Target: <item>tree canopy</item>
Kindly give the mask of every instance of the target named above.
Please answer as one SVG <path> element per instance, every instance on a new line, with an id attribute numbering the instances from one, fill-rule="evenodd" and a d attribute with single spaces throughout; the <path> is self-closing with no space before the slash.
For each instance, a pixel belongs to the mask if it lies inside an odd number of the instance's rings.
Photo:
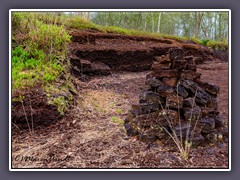
<path id="1" fill-rule="evenodd" d="M 228 41 L 228 12 L 206 12 L 200 11 L 196 12 L 166 12 L 163 11 L 159 12 L 75 12 L 71 14 L 78 15 L 87 20 L 103 26 L 116 26 L 124 28 L 145 31 L 153 33 L 157 33 L 188 37 L 194 37 L 200 39 L 208 39 L 216 41 Z"/>

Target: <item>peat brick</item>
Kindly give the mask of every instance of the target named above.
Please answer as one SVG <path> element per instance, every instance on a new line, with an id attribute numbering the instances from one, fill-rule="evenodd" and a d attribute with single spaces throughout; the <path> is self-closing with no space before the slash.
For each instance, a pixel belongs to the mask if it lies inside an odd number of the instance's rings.
<path id="1" fill-rule="evenodd" d="M 186 69 L 186 67 L 187 61 L 185 60 L 176 60 L 172 62 L 172 66 L 171 67 L 172 69 L 176 69 L 181 70 Z"/>
<path id="2" fill-rule="evenodd" d="M 163 84 L 164 85 L 160 85 L 157 89 L 157 94 L 158 92 L 161 97 L 165 97 L 171 94 L 173 94 L 174 90 L 172 87 L 168 86 Z"/>
<path id="3" fill-rule="evenodd" d="M 158 103 L 154 103 L 150 104 L 146 103 L 141 103 L 143 104 L 136 105 L 132 105 L 131 113 L 136 116 L 141 114 L 145 114 L 153 112 L 159 110 L 160 106 L 160 104 Z"/>
<path id="4" fill-rule="evenodd" d="M 160 63 L 153 63 L 152 68 L 153 71 L 158 70 L 166 70 L 170 69 L 170 63 L 158 64 Z"/>
<path id="5" fill-rule="evenodd" d="M 192 108 L 183 108 L 184 114 L 185 119 L 189 121 L 191 120 L 193 122 L 200 120 L 202 117 L 201 108 L 197 106 L 196 106 Z"/>
<path id="6" fill-rule="evenodd" d="M 200 79 L 201 75 L 201 73 L 198 73 L 192 70 L 184 70 L 181 75 L 181 78 L 184 79 L 192 80 L 196 81 L 196 80 Z"/>
<path id="7" fill-rule="evenodd" d="M 169 126 L 169 122 L 172 125 L 176 125 L 174 124 L 178 123 L 178 119 L 179 117 L 178 112 L 174 110 L 170 110 L 170 109 L 168 110 L 164 109 L 160 111 L 158 115 L 158 119 L 156 121 L 157 124 L 165 126 Z"/>
<path id="8" fill-rule="evenodd" d="M 202 117 L 206 117 L 206 116 L 215 118 L 215 117 L 219 115 L 219 111 L 214 110 L 216 109 L 205 107 L 201 107 L 202 113 Z"/>
<path id="9" fill-rule="evenodd" d="M 166 107 L 176 109 L 181 109 L 183 106 L 183 98 L 181 96 L 173 95 L 169 95 L 168 97 L 167 95 L 166 102 Z"/>
<path id="10" fill-rule="evenodd" d="M 218 86 L 205 82 L 203 82 L 199 80 L 197 82 L 199 86 L 203 88 L 209 93 L 215 95 L 217 95 L 220 89 Z"/>
<path id="11" fill-rule="evenodd" d="M 189 95 L 188 91 L 183 87 L 185 86 L 179 85 L 175 88 L 175 91 L 176 93 L 184 98 L 187 98 Z"/>
<path id="12" fill-rule="evenodd" d="M 153 76 L 154 76 L 158 78 L 165 78 L 163 77 L 172 78 L 177 78 L 178 76 L 178 71 L 174 69 L 175 70 L 157 70 L 153 72 Z"/>
<path id="13" fill-rule="evenodd" d="M 173 87 L 174 86 L 177 84 L 177 78 L 163 78 L 162 82 L 166 85 L 169 86 Z"/>
<path id="14" fill-rule="evenodd" d="M 132 126 L 128 123 L 125 123 L 124 126 L 128 136 L 134 136 L 139 134 L 138 129 L 136 127 Z"/>
<path id="15" fill-rule="evenodd" d="M 198 123 L 200 126 L 202 130 L 200 130 L 204 133 L 209 133 L 213 131 L 214 131 L 215 125 L 215 120 L 213 118 L 205 117 L 201 119 L 200 119 Z"/>
<path id="16" fill-rule="evenodd" d="M 195 105 L 194 98 L 187 98 L 183 100 L 183 107 L 194 107 Z"/>
<path id="17" fill-rule="evenodd" d="M 166 129 L 169 133 L 170 131 L 170 130 L 169 126 L 163 126 L 156 124 L 155 124 L 151 126 L 151 128 L 159 140 L 160 139 L 165 139 L 169 136 L 166 131 Z"/>
<path id="18" fill-rule="evenodd" d="M 218 115 L 214 117 L 215 123 L 215 128 L 220 128 L 224 127 L 224 122 L 222 118 Z"/>
<path id="19" fill-rule="evenodd" d="M 218 109 L 218 101 L 217 97 L 211 96 L 210 95 L 210 99 L 207 104 L 207 107 L 212 108 L 216 110 Z"/>
<path id="20" fill-rule="evenodd" d="M 204 145 L 206 141 L 203 135 L 201 134 L 199 134 L 195 136 L 192 138 L 192 146 L 195 147 L 202 145 Z"/>
<path id="21" fill-rule="evenodd" d="M 196 93 L 196 89 L 198 88 L 197 84 L 191 80 L 181 80 L 179 83 L 179 88 L 181 86 L 185 88 L 189 93 L 194 94 Z"/>
<path id="22" fill-rule="evenodd" d="M 148 85 L 153 88 L 157 88 L 158 86 L 163 85 L 162 81 L 154 77 L 151 77 L 151 75 L 147 75 L 146 79 L 145 84 Z"/>
<path id="23" fill-rule="evenodd" d="M 157 120 L 158 119 L 160 110 L 150 113 L 146 114 L 142 114 L 136 117 L 136 121 L 142 126 L 140 127 L 150 127 L 152 125 L 156 124 Z"/>
<path id="24" fill-rule="evenodd" d="M 202 88 L 198 88 L 195 95 L 195 102 L 200 105 L 204 106 L 208 104 L 208 107 L 210 107 L 214 105 L 214 99 L 210 98 L 212 97 L 203 89 Z M 212 102 L 210 102 L 211 100 L 212 99 Z"/>
<path id="25" fill-rule="evenodd" d="M 145 91 L 147 92 L 142 92 L 144 93 L 140 94 L 139 99 L 140 99 L 139 102 L 142 103 L 146 103 L 150 104 L 155 103 L 160 103 L 161 101 L 162 105 L 164 103 L 164 99 L 161 97 L 160 96 L 158 93 L 155 93 L 151 91 Z"/>
<path id="26" fill-rule="evenodd" d="M 191 125 L 192 124 L 187 123 L 183 123 L 183 124 L 180 125 L 182 126 L 179 125 L 174 128 L 176 135 L 179 137 L 182 135 L 183 138 L 186 138 L 188 132 L 190 135 L 192 130 L 193 129 Z"/>

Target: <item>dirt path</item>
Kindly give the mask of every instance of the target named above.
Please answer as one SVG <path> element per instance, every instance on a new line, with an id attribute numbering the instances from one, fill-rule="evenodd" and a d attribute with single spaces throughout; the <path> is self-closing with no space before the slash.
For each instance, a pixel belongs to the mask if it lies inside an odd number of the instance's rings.
<path id="1" fill-rule="evenodd" d="M 183 161 L 174 147 L 165 146 L 159 142 L 150 145 L 135 140 L 134 138 L 128 139 L 123 126 L 123 121 L 132 104 L 137 103 L 140 89 L 144 84 L 145 77 L 147 72 L 136 73 L 120 73 L 105 77 L 101 77 L 95 78 L 87 83 L 80 83 L 81 90 L 79 93 L 84 100 L 73 106 L 71 112 L 67 117 L 56 123 L 51 125 L 47 128 L 35 131 L 34 135 L 29 135 L 28 131 L 22 132 L 14 133 L 12 140 L 13 167 L 16 168 L 64 168 L 68 167 L 81 168 L 139 168 L 143 167 L 156 168 L 200 168 L 198 167 L 225 168 L 228 166 L 228 151 L 227 144 L 221 143 L 215 146 L 205 147 L 200 147 L 193 149 L 188 162 Z M 199 71 L 203 73 L 203 78 L 208 81 L 220 86 L 221 88 L 219 99 L 219 109 L 226 122 L 228 118 L 228 75 L 228 68 L 226 63 L 220 63 L 216 64 L 203 65 Z M 23 157 L 30 157 L 27 160 L 21 159 Z"/>

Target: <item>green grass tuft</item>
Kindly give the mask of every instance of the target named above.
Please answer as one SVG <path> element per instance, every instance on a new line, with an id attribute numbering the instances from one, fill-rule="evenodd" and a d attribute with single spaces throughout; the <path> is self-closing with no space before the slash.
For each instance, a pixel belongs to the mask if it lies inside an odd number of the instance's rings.
<path id="1" fill-rule="evenodd" d="M 111 121 L 114 123 L 116 123 L 120 125 L 123 125 L 124 121 L 123 120 L 118 118 L 119 117 L 114 116 L 112 118 L 111 116 Z"/>
<path id="2" fill-rule="evenodd" d="M 207 46 L 213 49 L 226 50 L 228 50 L 228 43 L 226 42 L 218 42 L 209 40 L 207 43 Z"/>

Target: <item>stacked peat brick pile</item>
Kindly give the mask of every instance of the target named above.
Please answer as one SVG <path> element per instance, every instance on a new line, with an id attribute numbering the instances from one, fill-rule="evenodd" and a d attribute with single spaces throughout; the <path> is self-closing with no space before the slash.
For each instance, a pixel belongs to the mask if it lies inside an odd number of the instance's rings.
<path id="1" fill-rule="evenodd" d="M 155 57 L 156 61 L 152 64 L 152 72 L 146 76 L 146 85 L 139 97 L 139 104 L 133 105 L 124 123 L 128 136 L 137 136 L 141 141 L 150 142 L 158 139 L 163 140 L 169 137 L 165 130 L 171 133 L 175 131 L 178 136 L 183 135 L 181 136 L 186 137 L 187 129 L 194 130 L 193 143 L 200 144 L 208 141 L 212 142 L 222 138 L 221 128 L 223 127 L 223 122 L 219 115 L 217 95 L 219 91 L 219 87 L 202 81 L 200 80 L 201 74 L 196 72 L 196 59 L 200 59 L 192 56 L 184 56 L 184 50 L 179 48 L 173 48 L 165 55 Z"/>

